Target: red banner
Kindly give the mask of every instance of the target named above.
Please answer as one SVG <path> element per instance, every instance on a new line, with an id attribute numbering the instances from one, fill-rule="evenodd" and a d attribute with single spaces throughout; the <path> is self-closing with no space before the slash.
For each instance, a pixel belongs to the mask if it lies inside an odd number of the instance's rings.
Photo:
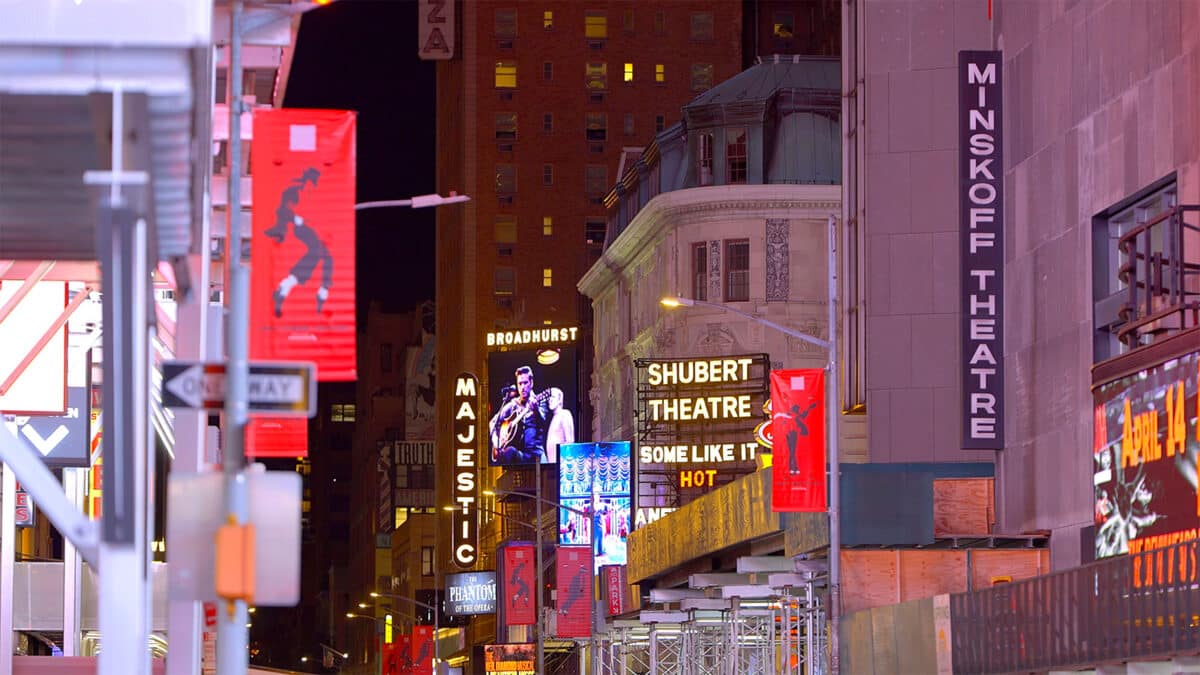
<path id="1" fill-rule="evenodd" d="M 562 638 L 586 638 L 591 636 L 593 604 L 593 567 L 592 548 L 589 544 L 582 546 L 557 546 L 557 580 L 558 596 L 557 627 L 556 636 Z"/>
<path id="2" fill-rule="evenodd" d="M 772 510 L 778 512 L 824 512 L 827 508 L 826 487 L 825 410 L 824 391 L 824 369 L 773 370 L 770 375 L 771 389 L 773 457 L 772 464 Z"/>
<path id="3" fill-rule="evenodd" d="M 388 644 L 380 640 L 381 646 L 381 671 L 382 675 L 402 675 L 404 672 L 402 650 L 406 645 L 407 636 L 397 636 L 398 641 Z"/>
<path id="4" fill-rule="evenodd" d="M 304 457 L 308 455 L 307 439 L 308 420 L 303 418 L 250 418 L 245 428 L 245 453 L 247 457 Z"/>
<path id="5" fill-rule="evenodd" d="M 356 380 L 355 305 L 355 112 L 330 110 L 260 109 L 254 111 L 253 191 L 250 358 L 258 360 L 315 361 L 319 381 L 351 381 Z"/>
<path id="6" fill-rule="evenodd" d="M 536 584 L 535 577 L 536 567 L 534 546 L 521 544 L 506 546 L 503 553 L 503 575 L 501 579 L 501 589 L 505 624 L 509 626 L 532 625 L 536 620 L 536 596 L 534 591 Z"/>
<path id="7" fill-rule="evenodd" d="M 409 673 L 413 675 L 432 675 L 433 671 L 434 647 L 434 639 L 432 627 L 427 625 L 418 625 L 413 627 L 413 632 L 411 638 L 411 661 Z"/>
<path id="8" fill-rule="evenodd" d="M 627 611 L 629 603 L 627 599 L 628 589 L 625 565 L 607 565 L 601 567 L 605 600 L 607 605 L 607 615 L 612 616 L 617 616 Z"/>

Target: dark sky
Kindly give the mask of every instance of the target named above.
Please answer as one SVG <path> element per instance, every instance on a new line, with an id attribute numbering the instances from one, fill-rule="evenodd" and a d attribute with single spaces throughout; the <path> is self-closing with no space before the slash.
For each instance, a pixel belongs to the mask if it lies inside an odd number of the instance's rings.
<path id="1" fill-rule="evenodd" d="M 419 60 L 416 55 L 417 3 L 407 0 L 341 0 L 303 15 L 284 105 L 289 108 L 321 108 L 357 110 L 358 202 L 405 198 L 435 192 L 435 72 L 433 62 Z M 434 209 L 387 208 L 359 212 L 357 219 L 357 272 L 358 313 L 361 326 L 369 301 L 380 300 L 390 311 L 404 311 L 434 296 Z"/>

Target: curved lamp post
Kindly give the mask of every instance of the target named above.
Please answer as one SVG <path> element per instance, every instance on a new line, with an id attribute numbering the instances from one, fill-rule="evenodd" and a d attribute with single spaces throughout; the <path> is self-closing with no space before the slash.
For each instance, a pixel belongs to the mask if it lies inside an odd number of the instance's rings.
<path id="1" fill-rule="evenodd" d="M 376 208 L 399 207 L 424 208 L 465 202 L 470 201 L 470 197 L 466 195 L 459 195 L 452 190 L 449 196 L 444 197 L 439 194 L 418 195 L 408 199 L 387 200 L 357 203 L 355 207 L 356 211 Z"/>

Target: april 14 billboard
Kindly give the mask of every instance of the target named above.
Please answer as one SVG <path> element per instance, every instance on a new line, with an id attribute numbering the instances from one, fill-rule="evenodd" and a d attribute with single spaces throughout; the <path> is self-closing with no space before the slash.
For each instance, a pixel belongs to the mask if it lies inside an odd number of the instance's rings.
<path id="1" fill-rule="evenodd" d="M 627 441 L 565 444 L 559 448 L 559 502 L 567 508 L 559 509 L 559 543 L 563 545 L 592 545 L 595 568 L 605 565 L 622 565 L 627 563 L 627 540 L 631 524 L 631 443 Z"/>
<path id="2" fill-rule="evenodd" d="M 534 463 L 551 464 L 557 462 L 559 445 L 573 443 L 576 437 L 577 381 L 576 349 L 574 345 L 552 346 L 490 353 L 488 357 L 489 433 L 489 461 L 493 465 L 530 464 Z"/>

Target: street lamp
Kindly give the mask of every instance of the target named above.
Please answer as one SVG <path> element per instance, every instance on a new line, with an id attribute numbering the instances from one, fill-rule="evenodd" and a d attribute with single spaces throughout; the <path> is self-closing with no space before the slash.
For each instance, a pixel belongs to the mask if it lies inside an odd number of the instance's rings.
<path id="1" fill-rule="evenodd" d="M 387 200 L 357 203 L 355 207 L 356 211 L 376 208 L 399 207 L 424 208 L 465 202 L 470 201 L 470 197 L 466 195 L 459 195 L 452 190 L 449 196 L 444 197 L 439 194 L 418 195 L 409 199 Z"/>
<path id="2" fill-rule="evenodd" d="M 729 305 L 674 296 L 663 297 L 659 302 L 666 308 L 704 306 L 735 314 L 795 338 L 826 349 L 828 374 L 826 380 L 827 436 L 828 458 L 831 474 L 828 509 L 830 557 L 829 564 L 830 604 L 829 613 L 831 626 L 830 645 L 831 675 L 839 675 L 839 629 L 841 609 L 840 574 L 841 541 L 839 516 L 840 504 L 840 464 L 838 444 L 838 413 L 837 328 L 838 322 L 837 299 L 836 218 L 831 214 L 828 219 L 828 340 L 822 340 Z"/>

